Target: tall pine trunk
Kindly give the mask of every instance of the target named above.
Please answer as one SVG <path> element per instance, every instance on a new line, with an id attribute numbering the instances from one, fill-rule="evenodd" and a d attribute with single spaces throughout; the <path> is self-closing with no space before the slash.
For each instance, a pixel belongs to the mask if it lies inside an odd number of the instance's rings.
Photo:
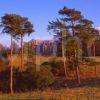
<path id="1" fill-rule="evenodd" d="M 74 63 L 77 63 L 75 64 L 76 68 L 76 76 L 78 84 L 82 83 L 81 82 L 80 77 L 79 64 L 78 54 L 78 50 L 75 50 L 75 59 L 76 59 Z"/>
<path id="2" fill-rule="evenodd" d="M 76 69 L 76 75 L 78 84 L 80 84 L 81 83 L 80 78 L 79 70 L 79 66 L 77 64 Z"/>
<path id="3" fill-rule="evenodd" d="M 80 78 L 79 69 L 78 58 L 77 61 L 74 63 L 77 63 L 76 68 L 76 75 L 78 84 L 82 83 L 80 82 Z M 72 21 L 71 20 L 72 26 L 72 30 L 73 38 L 75 35 L 74 26 L 74 22 Z M 75 55 L 74 53 L 75 60 L 78 56 L 78 52 L 79 51 L 75 50 Z"/>
<path id="4" fill-rule="evenodd" d="M 64 42 L 62 38 L 62 55 L 64 67 L 65 77 L 67 78 L 68 75 L 67 74 L 66 62 L 66 58 L 65 53 Z"/>
<path id="5" fill-rule="evenodd" d="M 10 91 L 12 95 L 13 93 L 13 66 L 12 62 L 13 52 L 13 45 L 12 47 L 13 42 L 12 37 L 12 33 L 11 35 L 11 60 L 10 73 Z"/>
<path id="6" fill-rule="evenodd" d="M 21 35 L 21 71 L 25 70 L 24 69 L 23 66 L 24 68 L 24 60 L 23 56 L 24 58 L 23 53 L 23 35 Z"/>

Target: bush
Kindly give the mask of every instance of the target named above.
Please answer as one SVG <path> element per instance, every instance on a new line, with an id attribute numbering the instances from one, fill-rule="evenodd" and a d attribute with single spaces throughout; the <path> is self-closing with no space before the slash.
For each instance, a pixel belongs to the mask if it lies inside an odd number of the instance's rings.
<path id="1" fill-rule="evenodd" d="M 35 89 L 42 89 L 47 87 L 53 83 L 54 82 L 54 78 L 52 72 L 51 74 L 50 66 L 44 65 L 45 66 L 41 65 L 40 67 L 40 71 L 36 71 L 36 65 L 29 65 L 31 66 L 27 67 L 26 71 L 22 72 L 20 72 L 17 70 L 14 71 L 14 87 L 16 88 L 13 88 L 17 91 L 29 91 Z"/>
<path id="2" fill-rule="evenodd" d="M 53 84 L 54 80 L 54 77 L 51 71 L 51 66 L 49 65 L 41 65 L 40 67 L 40 71 L 37 72 L 36 69 L 36 65 L 32 65 L 30 64 L 25 71 L 21 72 L 20 73 L 19 69 L 14 68 L 13 71 L 13 88 L 15 92 L 20 92 L 31 91 L 35 89 L 42 89 L 48 87 L 52 84 Z M 0 90 L 4 92 L 9 92 L 10 90 L 10 68 L 6 68 L 6 69 L 1 71 L 0 74 Z"/>
<path id="3" fill-rule="evenodd" d="M 19 72 L 18 69 L 15 69 L 14 72 L 14 90 L 19 91 L 17 92 L 22 91 L 30 91 L 34 89 L 35 87 L 35 72 L 34 74 L 35 70 L 33 66 L 33 68 L 31 67 L 29 67 L 28 69 L 23 72 Z"/>
<path id="4" fill-rule="evenodd" d="M 50 86 L 52 83 L 53 85 L 54 79 L 54 77 L 51 71 L 51 66 L 49 65 L 41 65 L 40 70 L 41 71 L 37 72 L 36 77 L 36 84 L 37 88 L 44 88 Z"/>
<path id="5" fill-rule="evenodd" d="M 51 62 L 52 70 L 51 70 L 55 77 L 56 76 L 64 76 L 64 72 L 63 61 L 59 60 L 60 61 L 55 61 Z"/>
<path id="6" fill-rule="evenodd" d="M 7 67 L 7 69 L 1 71 L 0 74 L 0 91 L 8 93 L 7 92 L 9 91 L 10 87 L 9 88 L 10 84 L 9 85 L 10 81 L 9 78 L 10 80 L 10 71 Z"/>

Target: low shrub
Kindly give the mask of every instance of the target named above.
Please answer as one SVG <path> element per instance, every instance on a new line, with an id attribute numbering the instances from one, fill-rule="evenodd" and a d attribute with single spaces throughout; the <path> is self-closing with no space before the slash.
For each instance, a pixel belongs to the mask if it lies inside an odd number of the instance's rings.
<path id="1" fill-rule="evenodd" d="M 54 81 L 54 77 L 51 71 L 51 66 L 49 65 L 41 65 L 40 70 L 41 71 L 37 72 L 36 79 L 36 84 L 37 88 L 45 88 L 51 85 Z"/>
<path id="2" fill-rule="evenodd" d="M 52 70 L 51 70 L 55 77 L 56 76 L 64 76 L 64 70 L 63 63 L 60 59 L 59 61 L 55 61 L 51 62 Z"/>
<path id="3" fill-rule="evenodd" d="M 29 65 L 26 70 L 22 72 L 18 71 L 20 70 L 15 68 L 13 70 L 13 88 L 15 92 L 24 92 L 31 91 L 35 89 L 42 89 L 50 86 L 54 81 L 54 77 L 51 71 L 51 70 L 50 66 L 46 65 L 41 65 L 40 67 L 40 71 L 36 71 L 36 65 L 31 65 L 30 63 L 30 67 Z M 1 71 L 0 74 L 0 91 L 5 92 L 9 92 L 10 90 L 10 68 L 6 68 L 6 69 Z"/>

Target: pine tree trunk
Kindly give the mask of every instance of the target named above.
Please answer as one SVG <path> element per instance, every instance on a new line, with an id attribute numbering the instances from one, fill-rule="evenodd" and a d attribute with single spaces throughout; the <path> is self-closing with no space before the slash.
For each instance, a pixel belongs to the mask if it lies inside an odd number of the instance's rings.
<path id="1" fill-rule="evenodd" d="M 62 38 L 62 55 L 64 67 L 65 77 L 67 78 L 68 75 L 67 74 L 66 62 L 65 51 L 64 46 L 64 42 Z"/>
<path id="2" fill-rule="evenodd" d="M 93 55 L 95 58 L 95 42 L 93 45 Z"/>
<path id="3" fill-rule="evenodd" d="M 80 81 L 80 79 L 79 68 L 79 66 L 77 66 L 76 69 L 76 75 L 78 84 L 82 83 Z"/>
<path id="4" fill-rule="evenodd" d="M 30 43 L 28 41 L 28 50 L 27 59 L 27 63 L 29 63 L 29 57 L 30 59 L 29 55 L 30 57 L 29 51 L 30 47 Z"/>
<path id="5" fill-rule="evenodd" d="M 12 34 L 11 37 L 11 61 L 10 74 L 10 91 L 12 95 L 13 93 L 13 69 L 12 60 L 13 52 L 12 41 L 13 43 L 12 38 Z"/>
<path id="6" fill-rule="evenodd" d="M 24 62 L 23 53 L 23 35 L 21 35 L 21 70 L 22 72 L 24 68 L 23 67 Z"/>
<path id="7" fill-rule="evenodd" d="M 76 65 L 75 63 L 76 67 L 76 76 L 78 84 L 80 84 L 81 83 L 80 78 L 80 77 L 79 64 L 78 54 L 78 50 L 75 50 L 75 61 Z"/>
<path id="8" fill-rule="evenodd" d="M 73 38 L 75 36 L 74 27 L 74 23 L 75 22 L 71 21 L 72 25 L 72 32 Z"/>

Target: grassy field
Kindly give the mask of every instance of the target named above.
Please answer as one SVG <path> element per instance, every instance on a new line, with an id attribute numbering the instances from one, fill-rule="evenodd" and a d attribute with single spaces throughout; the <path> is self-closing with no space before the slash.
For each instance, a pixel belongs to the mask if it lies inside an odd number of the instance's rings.
<path id="1" fill-rule="evenodd" d="M 100 100 L 100 87 L 98 86 L 96 87 L 87 87 L 79 88 L 69 89 L 69 88 L 58 90 L 48 90 L 50 89 L 43 91 L 36 91 L 28 93 L 17 93 L 12 95 L 8 94 L 4 94 L 0 95 L 0 100 Z"/>

